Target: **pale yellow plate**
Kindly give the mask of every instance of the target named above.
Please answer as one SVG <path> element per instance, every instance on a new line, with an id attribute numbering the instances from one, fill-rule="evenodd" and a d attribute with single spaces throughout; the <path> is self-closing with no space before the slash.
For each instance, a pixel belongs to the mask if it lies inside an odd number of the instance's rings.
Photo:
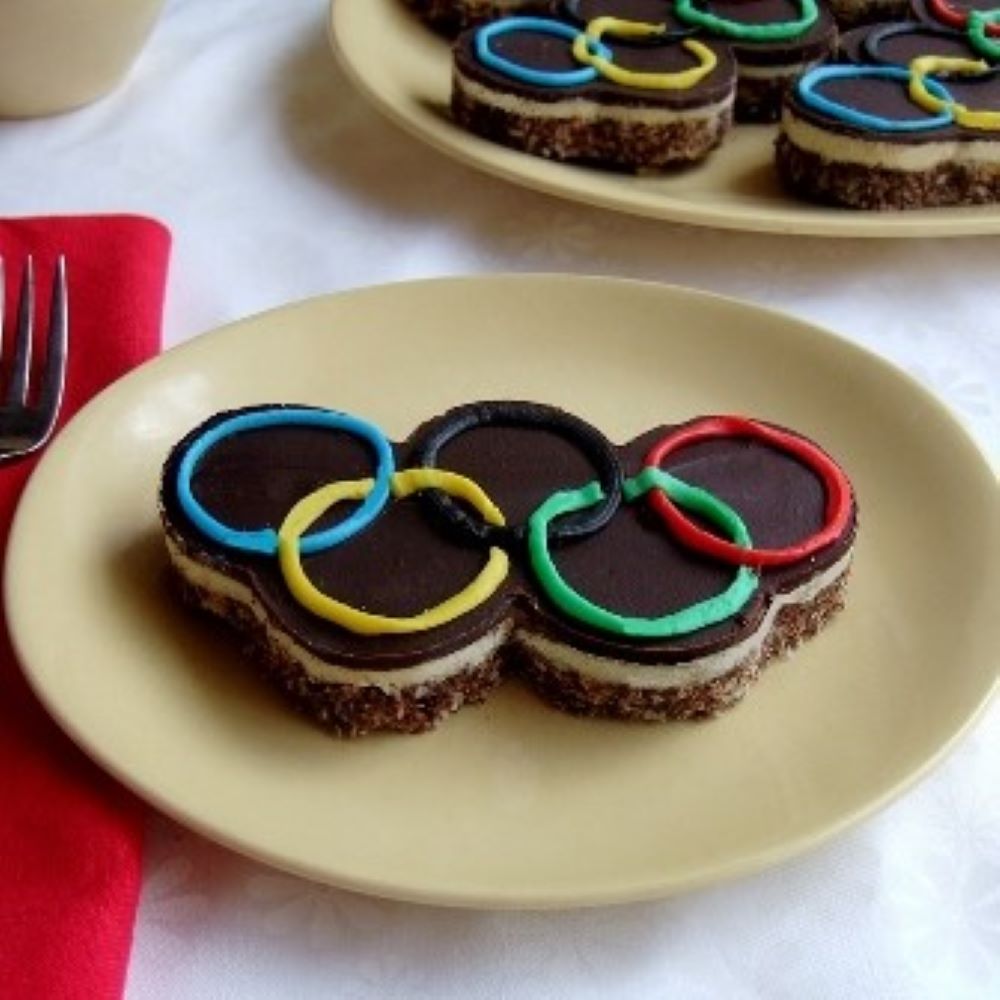
<path id="1" fill-rule="evenodd" d="M 937 761 L 982 707 L 996 680 L 1000 645 L 997 484 L 984 459 L 944 408 L 906 376 L 852 344 L 783 315 L 689 291 L 615 280 L 544 276 L 444 280 L 380 287 L 304 302 L 198 338 L 138 370 L 95 400 L 52 445 L 31 482 L 14 526 L 5 582 L 10 626 L 30 680 L 54 716 L 97 761 L 166 813 L 239 851 L 318 880 L 394 897 L 474 906 L 569 906 L 656 897 L 760 869 L 819 843 L 885 803 Z M 297 716 L 253 678 L 234 641 L 177 607 L 167 588 L 155 507 L 157 473 L 170 444 L 217 408 L 275 400 L 329 405 L 369 417 L 397 437 L 450 404 L 486 396 L 532 398 L 569 407 L 621 441 L 655 424 L 705 413 L 743 412 L 790 425 L 826 444 L 854 476 L 863 524 L 847 612 L 793 658 L 771 667 L 740 707 L 709 723 L 654 725 L 585 721 L 549 709 L 514 682 L 429 735 L 338 741 Z"/>
<path id="2" fill-rule="evenodd" d="M 511 150 L 477 137 L 452 124 L 448 110 L 451 63 L 448 44 L 425 28 L 404 6 L 402 0 L 332 0 L 329 33 L 342 66 L 359 89 L 392 120 L 440 150 L 465 163 L 513 182 L 580 202 L 654 218 L 727 229 L 847 237 L 904 237 L 1000 234 L 1000 205 L 883 213 L 862 212 L 818 206 L 796 200 L 782 191 L 772 170 L 772 147 L 777 128 L 770 126 L 739 126 L 707 161 L 696 168 L 666 176 L 630 176 L 552 162 Z"/>

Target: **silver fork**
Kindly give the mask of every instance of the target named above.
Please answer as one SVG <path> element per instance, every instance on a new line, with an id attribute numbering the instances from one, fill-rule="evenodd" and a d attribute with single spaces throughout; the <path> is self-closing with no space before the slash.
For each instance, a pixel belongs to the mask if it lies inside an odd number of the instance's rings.
<path id="1" fill-rule="evenodd" d="M 0 400 L 0 462 L 12 460 L 35 451 L 47 441 L 54 427 L 62 401 L 67 359 L 68 337 L 68 310 L 66 262 L 62 255 L 58 259 L 53 280 L 48 314 L 45 359 L 37 378 L 37 390 L 29 395 L 35 304 L 35 284 L 34 261 L 30 255 L 25 262 L 20 289 L 12 353 L 9 358 L 4 335 L 4 265 L 0 259 L 0 363 L 7 363 L 7 385 Z"/>

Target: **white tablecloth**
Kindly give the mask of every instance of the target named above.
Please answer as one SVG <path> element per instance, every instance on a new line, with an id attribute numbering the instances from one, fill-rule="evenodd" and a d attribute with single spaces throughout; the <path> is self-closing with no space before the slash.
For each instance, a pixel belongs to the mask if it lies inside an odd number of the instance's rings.
<path id="1" fill-rule="evenodd" d="M 230 321 L 305 296 L 385 281 L 452 273 L 553 270 L 624 275 L 695 286 L 774 306 L 842 332 L 911 371 L 962 416 L 995 465 L 1000 468 L 1000 320 L 996 279 L 1000 238 L 868 242 L 762 236 L 686 228 L 593 210 L 516 188 L 457 165 L 397 130 L 356 94 L 334 64 L 326 38 L 324 0 L 172 0 L 126 86 L 93 107 L 49 120 L 0 123 L 0 215 L 128 210 L 155 215 L 170 226 L 176 238 L 165 319 L 168 346 Z M 943 765 L 894 806 L 809 856 L 747 880 L 666 902 L 554 914 L 462 912 L 375 900 L 309 884 L 241 858 L 158 816 L 151 816 L 145 878 L 128 986 L 130 1000 L 297 998 L 633 998 L 1000 997 L 1000 710 L 996 706 Z"/>

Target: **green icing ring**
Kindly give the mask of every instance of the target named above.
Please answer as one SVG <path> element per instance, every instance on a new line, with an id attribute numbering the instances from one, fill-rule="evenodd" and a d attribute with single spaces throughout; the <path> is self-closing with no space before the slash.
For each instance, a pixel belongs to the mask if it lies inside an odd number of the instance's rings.
<path id="1" fill-rule="evenodd" d="M 989 37 L 987 33 L 987 26 L 1000 24 L 1000 9 L 989 11 L 974 10 L 969 12 L 967 23 L 967 35 L 972 48 L 980 55 L 986 59 L 994 62 L 1000 60 L 1000 41 Z"/>
<path id="2" fill-rule="evenodd" d="M 730 585 L 721 593 L 677 611 L 655 618 L 633 617 L 618 614 L 592 602 L 570 586 L 556 568 L 548 546 L 548 524 L 557 517 L 593 506 L 604 497 L 599 482 L 593 481 L 582 488 L 555 492 L 533 512 L 528 521 L 527 543 L 532 569 L 543 591 L 563 614 L 598 630 L 635 639 L 660 639 L 684 635 L 726 620 L 741 610 L 757 590 L 759 578 L 748 566 L 739 567 Z M 631 502 L 653 489 L 663 489 L 674 503 L 704 517 L 728 533 L 735 544 L 752 549 L 752 542 L 747 527 L 736 511 L 708 491 L 689 484 L 655 467 L 647 467 L 635 477 L 625 482 L 623 491 L 626 502 Z"/>
<path id="3" fill-rule="evenodd" d="M 795 20 L 765 24 L 749 24 L 714 15 L 695 7 L 696 0 L 676 0 L 674 7 L 677 17 L 685 23 L 705 29 L 724 38 L 758 42 L 791 41 L 801 36 L 815 24 L 819 15 L 816 0 L 800 0 L 802 15 Z"/>

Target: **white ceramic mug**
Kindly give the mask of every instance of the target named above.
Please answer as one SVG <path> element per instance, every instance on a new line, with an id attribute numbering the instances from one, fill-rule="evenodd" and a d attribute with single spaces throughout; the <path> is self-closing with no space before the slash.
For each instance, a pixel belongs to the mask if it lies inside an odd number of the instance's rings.
<path id="1" fill-rule="evenodd" d="M 146 41 L 164 0 L 0 0 L 0 117 L 33 117 L 70 110 L 88 103 L 112 91 L 125 77 Z"/>

